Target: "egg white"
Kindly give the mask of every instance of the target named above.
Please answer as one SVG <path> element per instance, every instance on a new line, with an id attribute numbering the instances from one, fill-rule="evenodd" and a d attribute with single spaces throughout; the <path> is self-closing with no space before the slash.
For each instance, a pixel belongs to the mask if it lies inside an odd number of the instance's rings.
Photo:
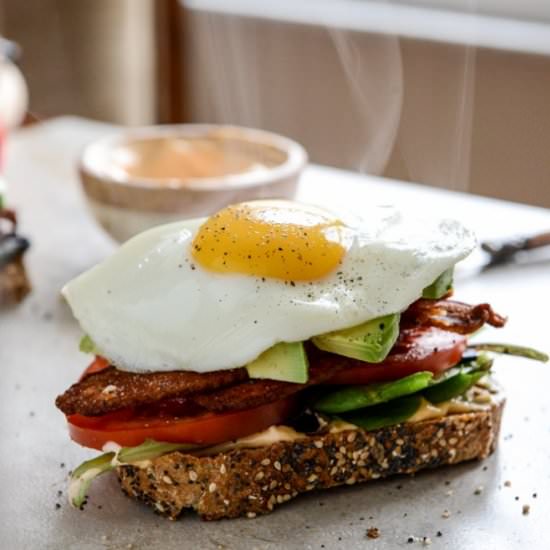
<path id="1" fill-rule="evenodd" d="M 188 220 L 154 228 L 135 237 L 126 243 L 111 257 L 67 284 L 62 291 L 83 330 L 91 337 L 100 352 L 119 368 L 136 372 L 182 370 L 206 372 L 243 366 L 276 343 L 302 341 L 327 332 L 350 327 L 380 316 L 401 311 L 422 295 L 422 290 L 471 251 L 475 245 L 475 238 L 469 230 L 454 220 L 420 220 L 388 207 L 370 208 L 363 218 L 345 219 L 354 231 L 352 242 L 341 265 L 328 276 L 318 281 L 293 283 L 238 274 L 219 274 L 202 269 L 191 257 L 191 241 L 204 219 Z"/>

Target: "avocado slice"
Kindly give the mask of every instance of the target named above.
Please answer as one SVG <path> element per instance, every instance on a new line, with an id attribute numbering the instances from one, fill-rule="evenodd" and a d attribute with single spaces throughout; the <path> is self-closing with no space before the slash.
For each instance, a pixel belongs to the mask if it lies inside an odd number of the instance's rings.
<path id="1" fill-rule="evenodd" d="M 308 369 L 309 365 L 303 342 L 297 342 L 293 343 L 279 343 L 264 352 L 256 359 L 246 366 L 250 378 L 263 379 L 269 379 L 297 383 L 306 383 L 308 380 Z"/>
<path id="2" fill-rule="evenodd" d="M 98 351 L 93 341 L 90 337 L 90 336 L 86 334 L 81 339 L 79 345 L 79 350 L 84 353 L 89 354 L 97 354 Z"/>
<path id="3" fill-rule="evenodd" d="M 450 268 L 442 273 L 434 282 L 423 290 L 422 297 L 429 299 L 438 299 L 444 296 L 448 291 L 452 289 L 453 283 L 453 278 L 454 268 Z"/>
<path id="4" fill-rule="evenodd" d="M 378 363 L 384 360 L 393 346 L 399 334 L 399 326 L 400 314 L 396 313 L 374 319 L 357 326 L 351 328 L 333 332 L 312 338 L 313 342 L 319 349 L 355 359 L 372 363 Z"/>

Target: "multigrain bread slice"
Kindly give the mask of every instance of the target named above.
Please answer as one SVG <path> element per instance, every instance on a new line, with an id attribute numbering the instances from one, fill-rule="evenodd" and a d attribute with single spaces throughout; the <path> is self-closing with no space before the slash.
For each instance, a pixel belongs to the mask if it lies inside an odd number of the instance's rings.
<path id="1" fill-rule="evenodd" d="M 211 456 L 196 456 L 179 452 L 170 453 L 138 467 L 131 465 L 120 466 L 117 470 L 123 492 L 129 496 L 144 502 L 160 514 L 174 520 L 187 509 L 194 509 L 204 520 L 212 520 L 245 516 L 250 518 L 271 512 L 275 507 L 305 492 L 347 484 L 351 485 L 397 474 L 412 474 L 420 470 L 487 457 L 496 447 L 505 398 L 498 395 L 486 409 L 412 423 L 405 423 L 368 432 L 358 428 L 310 436 L 295 441 L 275 443 L 267 447 L 248 449 L 237 449 Z"/>
<path id="2" fill-rule="evenodd" d="M 20 256 L 0 267 L 0 307 L 13 305 L 21 302 L 30 290 L 30 284 L 26 272 L 22 256 Z"/>

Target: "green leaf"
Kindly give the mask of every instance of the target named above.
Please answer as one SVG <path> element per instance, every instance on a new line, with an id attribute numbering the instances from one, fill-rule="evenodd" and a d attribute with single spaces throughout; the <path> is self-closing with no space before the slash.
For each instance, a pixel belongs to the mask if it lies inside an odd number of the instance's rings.
<path id="1" fill-rule="evenodd" d="M 124 464 L 128 464 L 147 460 L 151 460 L 160 456 L 176 451 L 188 451 L 200 448 L 202 446 L 186 443 L 174 443 L 158 442 L 154 440 L 147 440 L 139 446 L 133 447 L 123 447 L 117 454 L 117 465 Z"/>
<path id="2" fill-rule="evenodd" d="M 115 456 L 115 452 L 109 452 L 82 463 L 72 474 L 69 483 L 69 500 L 72 505 L 78 508 L 84 505 L 90 484 L 96 477 L 113 469 L 112 461 Z"/>
<path id="3" fill-rule="evenodd" d="M 460 369 L 459 372 L 442 382 L 430 387 L 423 391 L 424 397 L 430 402 L 435 404 L 450 400 L 463 394 L 471 387 L 476 384 L 478 380 L 488 373 L 484 370 L 476 370 L 470 371 L 466 369 Z"/>
<path id="4" fill-rule="evenodd" d="M 467 347 L 477 350 L 482 350 L 502 354 L 506 354 L 516 356 L 523 357 L 542 362 L 547 362 L 549 358 L 548 354 L 531 348 L 509 344 L 493 343 L 472 343 Z"/>
<path id="5" fill-rule="evenodd" d="M 392 400 L 400 397 L 418 392 L 428 387 L 434 373 L 421 371 L 391 382 L 378 383 L 359 386 L 347 386 L 342 389 L 331 392 L 317 400 L 313 406 L 314 409 L 325 413 L 341 413 L 368 407 Z"/>
<path id="6" fill-rule="evenodd" d="M 493 362 L 491 358 L 483 353 L 474 358 L 469 359 L 436 377 L 431 372 L 423 371 L 393 381 L 363 385 L 348 386 L 329 392 L 317 400 L 313 405 L 314 409 L 327 414 L 337 414 L 360 409 L 377 405 L 395 400 L 404 396 L 414 394 L 444 384 L 462 374 L 475 377 L 476 381 L 488 372 Z M 453 385 L 454 391 L 458 391 L 458 385 Z M 437 395 L 438 390 L 434 390 L 433 395 Z M 458 377 L 454 382 L 458 382 Z M 444 391 L 440 391 L 441 396 Z M 461 392 L 466 391 L 467 387 Z"/>
<path id="7" fill-rule="evenodd" d="M 484 354 L 480 354 L 475 359 L 465 361 L 454 367 L 446 371 L 438 377 L 433 379 L 430 384 L 422 393 L 426 399 L 433 403 L 439 403 L 462 395 L 480 379 L 488 373 L 493 363 L 492 359 Z"/>
<path id="8" fill-rule="evenodd" d="M 486 373 L 489 371 L 493 364 L 493 360 L 485 354 L 479 354 L 477 357 L 463 361 L 457 365 L 445 371 L 430 381 L 429 386 L 434 386 L 443 382 L 462 372 L 473 373 L 473 372 L 482 371 Z"/>
<path id="9" fill-rule="evenodd" d="M 199 446 L 185 443 L 165 443 L 152 440 L 147 440 L 139 446 L 122 448 L 117 452 L 108 452 L 83 463 L 77 468 L 72 473 L 69 484 L 69 499 L 71 504 L 76 507 L 80 508 L 85 502 L 89 487 L 92 481 L 97 477 L 112 470 L 121 465 L 130 464 L 154 459 L 160 456 L 176 451 L 187 451 L 199 448 Z"/>
<path id="10" fill-rule="evenodd" d="M 370 407 L 348 414 L 342 416 L 342 420 L 360 427 L 366 430 L 374 430 L 404 422 L 414 415 L 418 410 L 422 402 L 422 398 L 419 394 L 415 394 L 394 400 L 390 402 Z"/>

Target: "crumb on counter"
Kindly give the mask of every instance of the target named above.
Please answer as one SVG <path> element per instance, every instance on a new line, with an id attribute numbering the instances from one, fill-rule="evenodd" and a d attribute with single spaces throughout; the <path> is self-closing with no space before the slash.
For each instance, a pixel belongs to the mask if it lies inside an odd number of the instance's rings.
<path id="1" fill-rule="evenodd" d="M 372 539 L 376 539 L 380 537 L 380 532 L 378 528 L 376 527 L 369 527 L 366 532 L 366 534 L 367 538 Z"/>

